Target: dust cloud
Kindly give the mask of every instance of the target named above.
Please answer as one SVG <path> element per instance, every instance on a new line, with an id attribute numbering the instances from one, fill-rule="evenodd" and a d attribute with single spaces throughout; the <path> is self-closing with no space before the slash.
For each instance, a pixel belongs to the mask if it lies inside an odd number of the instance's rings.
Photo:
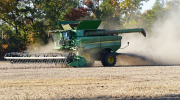
<path id="1" fill-rule="evenodd" d="M 120 49 L 117 51 L 123 54 L 128 54 L 125 56 L 129 56 L 130 59 L 126 59 L 126 60 L 121 57 L 123 59 L 118 59 L 121 60 L 125 60 L 123 61 L 135 59 L 137 58 L 134 58 L 130 55 L 135 55 L 136 57 L 140 57 L 141 60 L 142 56 L 146 61 L 148 59 L 147 63 L 153 64 L 165 65 L 180 64 L 180 11 L 175 11 L 177 12 L 171 12 L 167 14 L 164 14 L 164 16 L 166 16 L 165 20 L 158 20 L 152 25 L 151 30 L 152 28 L 151 32 L 146 32 L 147 36 L 145 37 L 143 37 L 143 35 L 139 33 L 134 33 L 122 34 L 122 46 L 120 47 L 125 47 L 127 44 L 127 42 L 130 42 L 130 46 L 124 49 Z M 140 64 L 145 61 L 144 60 L 142 60 L 138 62 Z"/>
<path id="2" fill-rule="evenodd" d="M 39 46 L 36 48 L 35 47 L 37 46 L 33 46 L 31 45 L 27 47 L 27 51 L 30 53 L 54 53 L 58 51 L 54 50 L 53 51 L 54 45 L 54 43 L 52 41 L 47 44 L 45 45 L 36 44 Z"/>

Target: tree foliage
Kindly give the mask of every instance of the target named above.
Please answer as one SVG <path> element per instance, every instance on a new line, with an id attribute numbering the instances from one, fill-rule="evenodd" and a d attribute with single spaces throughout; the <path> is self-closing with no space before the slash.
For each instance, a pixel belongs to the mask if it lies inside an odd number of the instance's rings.
<path id="1" fill-rule="evenodd" d="M 119 27 L 123 28 L 123 24 L 128 22 L 132 14 L 133 15 L 137 10 L 141 9 L 142 3 L 142 1 L 149 1 L 147 0 L 125 0 L 121 1 L 117 0 L 103 0 L 102 4 L 101 2 L 100 4 L 100 0 L 86 0 L 85 3 L 85 4 L 92 13 L 93 13 L 94 19 L 102 19 L 103 21 L 103 23 L 106 29 L 109 28 L 115 27 L 111 25 L 113 25 L 117 26 L 117 25 L 121 25 Z M 115 24 L 113 23 L 116 23 L 116 25 Z"/>
<path id="2" fill-rule="evenodd" d="M 36 44 L 42 45 L 47 43 L 48 42 L 47 31 L 53 29 L 57 29 L 57 20 L 65 20 L 64 15 L 70 11 L 70 9 L 75 8 L 77 7 L 77 3 L 76 0 L 1 0 L 0 3 L 0 19 L 4 24 L 5 25 L 9 25 L 9 27 L 12 27 L 12 32 L 7 32 L 7 28 L 3 30 L 5 34 L 4 39 L 6 35 L 8 38 L 6 42 L 5 40 L 4 45 L 7 41 L 8 48 L 8 51 L 12 52 L 15 51 L 19 51 L 24 50 L 25 45 L 34 44 L 38 45 Z"/>
<path id="3" fill-rule="evenodd" d="M 67 20 L 63 17 L 68 13 L 69 13 L 70 10 L 76 8 L 78 4 L 77 4 L 76 0 L 41 0 L 38 2 L 36 2 L 36 5 L 39 11 L 42 11 L 44 16 L 43 15 L 44 20 L 44 24 L 46 25 L 50 25 L 48 26 L 52 25 L 52 27 L 48 27 L 51 29 L 53 29 L 58 28 L 53 26 L 58 25 L 57 24 L 57 21 L 60 20 Z"/>
<path id="4" fill-rule="evenodd" d="M 65 15 L 65 19 L 68 21 L 79 21 L 80 19 L 85 17 L 86 16 L 90 16 L 90 13 L 86 11 L 88 11 L 89 10 L 83 7 L 78 7 L 78 9 L 74 8 L 70 10 L 70 12 Z"/>
<path id="5" fill-rule="evenodd" d="M 158 20 L 158 21 L 162 21 L 167 18 L 166 14 L 168 14 L 170 12 L 177 12 L 177 11 L 180 6 L 180 0 L 170 0 L 165 3 L 166 2 L 162 2 L 165 0 L 156 0 L 152 8 L 153 9 L 146 10 L 146 11 L 142 13 L 132 14 L 134 15 L 130 18 L 129 22 L 124 24 L 125 29 L 126 28 L 133 27 L 133 28 L 137 27 L 141 27 L 145 28 L 146 31 L 151 31 L 151 28 L 154 23 Z M 166 3 L 166 7 L 165 5 Z"/>
<path id="6" fill-rule="evenodd" d="M 23 30 L 27 30 L 27 28 L 25 22 L 25 21 L 29 19 L 28 15 L 31 10 L 32 10 L 31 7 L 30 7 L 26 4 L 30 4 L 30 2 L 29 1 L 15 0 L 4 0 L 0 2 L 1 6 L 0 4 L 0 19 L 4 21 L 6 23 L 12 26 L 15 30 L 16 34 L 20 34 L 20 32 L 18 32 L 22 29 Z"/>

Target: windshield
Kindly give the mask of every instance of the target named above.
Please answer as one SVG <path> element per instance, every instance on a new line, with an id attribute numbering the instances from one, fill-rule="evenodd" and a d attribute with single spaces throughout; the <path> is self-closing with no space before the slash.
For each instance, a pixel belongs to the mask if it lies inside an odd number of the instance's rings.
<path id="1" fill-rule="evenodd" d="M 68 32 L 63 32 L 62 35 L 63 33 L 63 37 L 65 40 L 69 40 L 69 36 Z"/>
<path id="2" fill-rule="evenodd" d="M 54 45 L 57 47 L 64 45 L 65 42 L 70 39 L 70 36 L 68 31 L 64 32 L 58 33 L 54 33 L 52 34 L 54 42 Z"/>

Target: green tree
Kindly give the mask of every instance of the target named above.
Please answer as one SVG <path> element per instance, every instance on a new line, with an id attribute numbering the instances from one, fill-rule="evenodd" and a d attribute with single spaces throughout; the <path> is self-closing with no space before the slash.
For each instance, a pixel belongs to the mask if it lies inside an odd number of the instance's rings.
<path id="1" fill-rule="evenodd" d="M 8 24 L 14 28 L 16 33 L 16 34 L 20 34 L 19 30 L 23 29 L 24 30 L 28 29 L 26 28 L 26 24 L 24 22 L 28 19 L 27 14 L 28 16 L 29 11 L 31 11 L 31 7 L 30 7 L 26 5 L 31 2 L 28 1 L 16 0 L 4 0 L 0 1 L 0 19 L 4 21 L 3 22 L 7 23 Z"/>
<path id="2" fill-rule="evenodd" d="M 70 10 L 70 12 L 65 15 L 65 19 L 68 21 L 79 21 L 87 16 L 91 15 L 89 14 L 91 13 L 88 13 L 86 8 L 82 7 L 78 7 L 78 9 L 74 9 L 76 8 Z"/>
<path id="3" fill-rule="evenodd" d="M 17 17 L 19 16 L 17 16 L 19 13 L 19 11 L 17 7 L 17 2 L 20 0 L 11 0 L 7 1 L 9 0 L 5 1 L 7 0 L 4 0 L 0 1 L 0 19 L 7 23 L 15 28 L 16 32 L 17 33 L 18 33 L 17 24 L 20 22 L 17 21 Z"/>
<path id="4" fill-rule="evenodd" d="M 158 20 L 163 19 L 164 15 L 163 17 L 164 13 L 164 10 L 162 2 L 160 0 L 156 0 L 156 1 L 153 7 L 151 8 L 153 9 L 148 10 L 142 14 L 142 21 L 143 25 L 147 31 L 150 31 L 151 30 L 151 26 L 154 22 Z"/>
<path id="5" fill-rule="evenodd" d="M 35 7 L 33 6 L 34 7 L 29 6 L 34 3 L 33 0 L 32 1 L 28 0 L 29 1 L 15 0 L 2 0 L 4 1 L 0 1 L 0 19 L 1 19 L 3 23 L 5 23 L 3 27 L 7 27 L 8 25 L 8 28 L 3 28 L 5 29 L 4 32 L 6 37 L 6 41 L 8 45 L 8 51 L 20 51 L 25 49 L 25 45 L 29 43 L 29 40 L 28 35 L 33 28 L 35 27 L 34 22 L 35 19 L 39 19 L 41 18 L 36 16 L 39 14 L 40 17 L 40 15 L 42 13 L 38 13 L 37 11 Z M 31 22 L 33 23 L 31 26 Z"/>
<path id="6" fill-rule="evenodd" d="M 103 0 L 103 1 L 100 5 L 99 1 L 101 0 L 86 0 L 85 3 L 85 4 L 90 10 L 93 13 L 94 19 L 102 19 L 104 24 L 106 24 L 105 27 L 106 28 L 112 28 L 112 24 L 113 26 L 115 22 L 116 23 L 118 24 L 114 26 L 118 26 L 122 28 L 123 24 L 128 22 L 131 17 L 137 10 L 141 9 L 142 3 L 142 1 L 149 1 L 147 0 L 125 0 L 121 1 L 117 0 Z"/>
<path id="7" fill-rule="evenodd" d="M 141 9 L 142 4 L 143 6 L 142 2 L 145 1 L 146 1 L 146 2 L 150 0 L 124 0 L 124 1 L 120 3 L 120 14 L 125 17 L 121 17 L 123 18 L 122 22 L 124 23 L 128 23 L 128 22 L 132 15 L 133 15 L 138 11 L 140 10 L 138 9 Z"/>
<path id="8" fill-rule="evenodd" d="M 135 12 L 137 13 L 132 14 L 130 18 L 129 19 L 128 23 L 124 23 L 123 26 L 123 28 L 138 28 L 143 27 L 142 19 L 141 12 L 139 11 Z"/>
<path id="9" fill-rule="evenodd" d="M 102 12 L 99 7 L 100 7 L 100 0 L 92 0 L 94 1 L 90 0 L 85 0 L 84 5 L 82 5 L 82 6 L 86 5 L 91 13 L 93 14 L 94 19 L 96 19 L 100 20 L 101 19 L 100 15 L 101 17 Z"/>
<path id="10" fill-rule="evenodd" d="M 163 20 L 165 16 L 164 17 L 165 10 L 164 6 L 164 2 L 161 1 L 163 0 L 156 0 L 156 1 L 153 6 L 152 9 L 146 11 L 141 14 L 142 13 L 137 10 L 135 13 L 133 13 L 129 19 L 128 23 L 126 23 L 123 25 L 125 29 L 126 28 L 134 28 L 141 27 L 145 29 L 146 31 L 150 31 L 151 29 L 151 25 L 158 20 Z"/>
<path id="11" fill-rule="evenodd" d="M 45 25 L 49 26 L 48 28 L 49 30 L 52 29 L 50 30 L 55 29 L 60 27 L 54 25 L 57 25 L 57 21 L 60 20 L 65 20 L 64 16 L 70 11 L 70 9 L 76 8 L 78 5 L 77 1 L 75 0 L 41 0 L 36 2 L 36 6 L 38 9 L 38 10 L 43 12 L 44 14 L 43 13 L 44 17 L 44 21 L 43 19 Z"/>
<path id="12" fill-rule="evenodd" d="M 12 27 L 11 27 L 8 25 L 3 25 L 2 27 L 1 25 L 0 34 L 1 38 L 2 36 L 2 29 L 3 31 L 3 43 L 2 50 L 3 48 L 3 53 L 12 52 L 16 52 L 20 51 L 25 50 L 26 46 L 26 44 L 22 35 L 20 34 L 16 34 Z"/>

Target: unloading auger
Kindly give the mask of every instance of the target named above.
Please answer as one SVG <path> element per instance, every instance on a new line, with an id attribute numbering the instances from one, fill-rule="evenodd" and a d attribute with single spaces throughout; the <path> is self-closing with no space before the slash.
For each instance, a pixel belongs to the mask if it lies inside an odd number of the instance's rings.
<path id="1" fill-rule="evenodd" d="M 76 21 L 58 21 L 58 25 L 60 26 L 61 30 L 54 30 L 48 31 L 53 34 L 52 35 L 54 43 L 54 49 L 58 51 L 68 52 L 66 53 L 37 53 L 19 52 L 15 52 L 7 53 L 3 58 L 7 59 L 12 63 L 49 63 L 62 64 L 64 65 L 76 67 L 93 66 L 94 62 L 97 61 L 101 61 L 103 66 L 114 66 L 116 63 L 116 55 L 117 55 L 121 54 L 116 52 L 121 46 L 121 41 L 122 37 L 117 35 L 119 34 L 126 33 L 133 33 L 138 32 L 142 33 L 145 38 L 146 34 L 144 28 L 128 29 L 114 30 L 96 29 L 100 26 L 101 20 L 84 20 L 79 23 Z"/>

